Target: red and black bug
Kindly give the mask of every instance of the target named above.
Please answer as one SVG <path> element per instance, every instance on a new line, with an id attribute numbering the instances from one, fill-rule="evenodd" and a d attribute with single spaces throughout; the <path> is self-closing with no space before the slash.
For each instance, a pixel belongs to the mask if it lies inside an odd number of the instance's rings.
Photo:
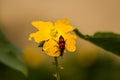
<path id="1" fill-rule="evenodd" d="M 65 48 L 65 41 L 62 35 L 61 37 L 60 35 L 59 40 L 59 44 L 58 42 L 60 51 L 60 56 L 62 56 Z"/>

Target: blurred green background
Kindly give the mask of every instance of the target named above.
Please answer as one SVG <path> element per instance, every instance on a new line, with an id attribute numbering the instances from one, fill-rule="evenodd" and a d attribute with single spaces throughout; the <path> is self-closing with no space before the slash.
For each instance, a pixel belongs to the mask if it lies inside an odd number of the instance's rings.
<path id="1" fill-rule="evenodd" d="M 36 30 L 31 24 L 32 21 L 42 20 L 43 21 L 54 21 L 59 19 L 66 18 L 70 20 L 71 25 L 75 26 L 74 27 L 79 29 L 82 33 L 92 35 L 96 32 L 99 31 L 110 32 L 114 32 L 120 34 L 120 1 L 118 0 L 0 0 L 0 48 L 0 56 L 4 56 L 5 57 L 0 57 L 0 80 L 55 80 L 57 79 L 53 76 L 55 73 L 55 66 L 52 64 L 54 60 L 53 57 L 50 57 L 45 54 L 41 50 L 41 48 L 37 48 L 38 44 L 28 40 L 29 35 L 31 32 L 35 32 Z M 78 38 L 77 41 L 77 48 L 76 52 L 72 53 L 68 53 L 67 51 L 63 57 L 63 59 L 59 57 L 60 65 L 64 67 L 65 68 L 61 70 L 61 80 L 120 80 L 120 56 L 116 55 L 111 52 L 106 51 L 82 39 Z M 22 50 L 23 54 L 19 54 L 15 51 L 13 50 L 16 50 L 16 46 L 18 47 L 17 48 Z M 3 53 L 9 53 L 7 57 L 2 54 Z M 27 67 L 28 73 L 24 73 L 26 69 Z M 2 33 L 4 34 L 6 38 L 2 37 Z M 26 66 L 25 67 L 25 68 L 21 66 L 20 65 Z M 10 55 L 14 55 L 16 57 L 14 57 Z M 24 64 L 21 63 L 24 62 Z M 10 53 L 9 51 L 10 48 Z"/>

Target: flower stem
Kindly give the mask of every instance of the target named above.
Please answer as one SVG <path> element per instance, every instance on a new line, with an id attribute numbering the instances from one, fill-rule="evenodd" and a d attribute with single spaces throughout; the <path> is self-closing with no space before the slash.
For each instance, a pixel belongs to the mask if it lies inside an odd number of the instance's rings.
<path id="1" fill-rule="evenodd" d="M 57 78 L 56 76 L 57 80 L 60 80 L 60 75 L 59 68 L 58 61 L 57 57 L 54 57 L 56 69 Z"/>

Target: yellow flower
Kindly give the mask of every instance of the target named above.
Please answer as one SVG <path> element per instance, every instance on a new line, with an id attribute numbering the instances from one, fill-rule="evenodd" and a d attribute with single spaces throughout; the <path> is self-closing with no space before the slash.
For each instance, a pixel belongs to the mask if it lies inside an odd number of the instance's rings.
<path id="1" fill-rule="evenodd" d="M 75 51 L 76 49 L 76 45 L 75 47 L 76 41 L 76 36 L 70 33 L 70 32 L 74 30 L 74 28 L 70 25 L 68 20 L 66 19 L 61 19 L 63 20 L 59 20 L 54 23 L 56 24 L 54 24 L 51 22 L 35 21 L 32 22 L 32 24 L 36 29 L 37 27 L 38 31 L 34 33 L 31 33 L 29 39 L 30 41 L 33 37 L 35 41 L 35 42 L 40 43 L 41 41 L 45 41 L 44 45 L 43 46 L 43 50 L 50 56 L 60 56 L 59 40 L 60 36 L 62 36 L 64 38 L 65 42 L 65 49 L 71 52 Z"/>

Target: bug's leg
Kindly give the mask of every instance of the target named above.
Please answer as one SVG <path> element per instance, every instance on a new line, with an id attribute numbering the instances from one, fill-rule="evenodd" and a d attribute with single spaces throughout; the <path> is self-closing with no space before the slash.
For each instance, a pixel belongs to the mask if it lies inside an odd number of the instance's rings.
<path id="1" fill-rule="evenodd" d="M 53 40 L 58 44 L 59 44 L 58 41 L 57 42 L 54 38 Z"/>

